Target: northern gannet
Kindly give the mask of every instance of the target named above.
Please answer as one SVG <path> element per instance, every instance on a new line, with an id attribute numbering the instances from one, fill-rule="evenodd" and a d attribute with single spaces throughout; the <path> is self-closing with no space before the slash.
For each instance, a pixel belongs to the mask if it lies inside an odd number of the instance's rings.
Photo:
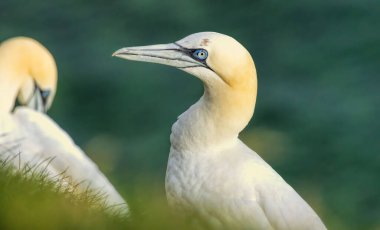
<path id="1" fill-rule="evenodd" d="M 165 185 L 167 197 L 169 204 L 181 212 L 199 215 L 212 226 L 219 229 L 242 229 L 315 230 L 327 229 L 318 216 L 313 210 L 282 177 L 255 152 L 245 145 L 238 137 L 239 133 L 246 127 L 254 112 L 257 92 L 257 79 L 255 66 L 251 55 L 241 44 L 231 37 L 213 32 L 203 32 L 190 35 L 176 42 L 168 44 L 123 48 L 116 51 L 113 55 L 124 59 L 157 63 L 176 67 L 200 79 L 204 85 L 204 93 L 200 100 L 179 116 L 172 128 L 172 132 L 170 137 L 171 145 L 167 168 Z"/>
<path id="2" fill-rule="evenodd" d="M 51 105 L 55 94 L 57 81 L 57 68 L 53 57 L 47 49 L 35 40 L 24 37 L 16 37 L 3 42 L 0 47 L 0 159 L 14 163 L 15 168 L 34 167 L 45 171 L 49 174 L 49 178 L 54 180 L 63 177 L 65 181 L 81 191 L 90 189 L 104 197 L 107 206 L 111 212 L 116 212 L 123 216 L 128 215 L 128 207 L 125 201 L 98 168 L 96 164 L 77 146 L 66 132 L 62 129 L 49 117 L 45 113 Z M 17 96 L 20 104 L 26 106 L 19 106 L 12 112 Z"/>

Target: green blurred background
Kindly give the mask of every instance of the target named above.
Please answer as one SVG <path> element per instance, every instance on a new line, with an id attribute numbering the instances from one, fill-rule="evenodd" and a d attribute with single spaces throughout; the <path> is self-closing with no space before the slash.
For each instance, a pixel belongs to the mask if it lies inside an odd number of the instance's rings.
<path id="1" fill-rule="evenodd" d="M 201 96 L 203 88 L 197 79 L 173 68 L 152 64 L 132 62 L 110 57 L 112 53 L 120 47 L 173 42 L 189 34 L 202 31 L 215 31 L 227 34 L 237 39 L 252 53 L 258 71 L 259 87 L 257 104 L 254 117 L 249 126 L 241 135 L 242 139 L 261 156 L 312 205 L 330 229 L 380 229 L 380 125 L 379 121 L 380 108 L 379 77 L 380 67 L 380 2 L 372 0 L 322 1 L 280 1 L 276 0 L 258 1 L 212 1 L 138 0 L 122 1 L 88 0 L 28 1 L 0 0 L 0 40 L 20 35 L 33 37 L 48 47 L 55 57 L 59 68 L 59 86 L 54 104 L 49 114 L 62 128 L 66 130 L 99 166 L 128 201 L 133 211 L 137 213 L 150 212 L 143 207 L 145 202 L 165 205 L 164 179 L 169 148 L 170 129 L 176 118 Z"/>

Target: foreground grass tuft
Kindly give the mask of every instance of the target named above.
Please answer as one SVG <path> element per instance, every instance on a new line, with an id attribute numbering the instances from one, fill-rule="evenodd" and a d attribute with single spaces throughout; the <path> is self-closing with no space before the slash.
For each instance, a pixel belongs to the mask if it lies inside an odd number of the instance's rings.
<path id="1" fill-rule="evenodd" d="M 55 181 L 49 180 L 46 173 L 40 170 L 34 170 L 34 168 L 26 166 L 21 169 L 16 169 L 5 161 L 0 161 L 0 229 L 107 229 L 116 229 L 126 225 L 126 221 L 120 218 L 115 215 L 107 214 L 107 209 L 104 204 L 102 195 L 92 191 L 78 192 L 72 187 L 57 186 L 64 180 L 62 178 Z"/>
<path id="2" fill-rule="evenodd" d="M 163 196 L 156 191 L 157 186 L 153 185 L 149 187 L 138 188 L 128 200 L 132 210 L 132 216 L 128 219 L 122 218 L 116 214 L 110 213 L 104 203 L 104 197 L 99 193 L 89 190 L 82 192 L 78 192 L 74 186 L 61 186 L 66 182 L 65 178 L 59 178 L 55 181 L 48 177 L 46 172 L 38 170 L 34 167 L 26 166 L 20 169 L 13 166 L 6 161 L 0 159 L 0 229 L 37 229 L 42 230 L 49 229 L 185 229 L 198 229 L 199 226 L 195 225 L 193 220 L 184 220 L 178 216 L 174 216 L 167 206 L 166 201 Z"/>

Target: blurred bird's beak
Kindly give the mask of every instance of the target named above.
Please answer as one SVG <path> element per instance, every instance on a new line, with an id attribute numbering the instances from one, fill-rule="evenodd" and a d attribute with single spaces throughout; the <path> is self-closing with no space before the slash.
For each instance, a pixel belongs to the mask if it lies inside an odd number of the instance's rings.
<path id="1" fill-rule="evenodd" d="M 147 62 L 155 63 L 172 66 L 180 69 L 184 68 L 195 67 L 205 67 L 204 64 L 195 60 L 191 56 L 191 51 L 174 43 L 166 44 L 135 47 L 128 47 L 120 49 L 115 52 L 111 55 L 129 60 Z"/>
<path id="2" fill-rule="evenodd" d="M 27 102 L 27 106 L 34 109 L 35 110 L 41 112 L 46 113 L 50 106 L 48 102 L 48 99 L 50 95 L 50 91 L 48 90 L 42 90 L 38 87 L 35 87 L 35 90 L 34 90 L 32 95 Z"/>
<path id="3" fill-rule="evenodd" d="M 27 102 L 27 106 L 34 109 L 35 110 L 41 112 L 46 112 L 42 98 L 40 93 L 38 89 L 35 89 L 32 95 Z"/>

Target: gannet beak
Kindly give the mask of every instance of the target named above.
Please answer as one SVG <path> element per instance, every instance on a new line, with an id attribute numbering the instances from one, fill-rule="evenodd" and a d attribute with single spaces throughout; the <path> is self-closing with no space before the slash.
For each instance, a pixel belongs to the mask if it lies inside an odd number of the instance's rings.
<path id="1" fill-rule="evenodd" d="M 33 93 L 29 99 L 26 104 L 28 107 L 32 108 L 37 111 L 41 112 L 46 113 L 50 106 L 49 104 L 49 100 L 48 99 L 50 95 L 50 91 L 48 90 L 43 90 L 38 87 L 35 87 Z"/>
<path id="2" fill-rule="evenodd" d="M 133 47 L 128 47 L 120 49 L 114 52 L 112 56 L 114 56 L 129 60 L 147 62 L 155 63 L 172 66 L 177 68 L 202 67 L 207 67 L 202 63 L 193 59 L 191 55 L 191 51 L 174 43 L 169 44 L 151 45 L 147 46 Z"/>

